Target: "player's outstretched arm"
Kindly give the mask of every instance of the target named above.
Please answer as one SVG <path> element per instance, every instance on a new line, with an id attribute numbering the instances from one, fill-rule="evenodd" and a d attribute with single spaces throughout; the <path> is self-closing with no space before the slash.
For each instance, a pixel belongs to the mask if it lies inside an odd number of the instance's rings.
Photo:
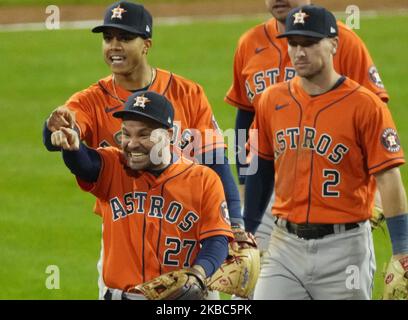
<path id="1" fill-rule="evenodd" d="M 43 130 L 42 134 L 43 138 L 43 143 L 47 150 L 50 151 L 60 151 L 61 149 L 62 148 L 53 145 L 51 139 L 52 133 L 54 133 L 50 131 L 47 126 L 47 122 L 44 122 Z"/>
<path id="2" fill-rule="evenodd" d="M 60 151 L 61 149 L 60 147 L 53 145 L 51 139 L 52 133 L 59 130 L 63 127 L 68 128 L 75 128 L 75 113 L 70 110 L 64 106 L 60 106 L 55 109 L 50 115 L 48 119 L 45 121 L 43 129 L 43 143 L 45 147 L 46 147 L 48 151 Z"/>
<path id="3" fill-rule="evenodd" d="M 97 181 L 101 168 L 101 158 L 99 154 L 96 150 L 87 147 L 79 140 L 79 136 L 76 130 L 62 127 L 61 129 L 52 133 L 51 138 L 52 144 L 57 147 L 62 148 L 62 155 L 66 165 L 73 174 L 84 181 L 92 183 Z"/>
<path id="4" fill-rule="evenodd" d="M 387 224 L 391 238 L 393 255 L 386 271 L 383 299 L 401 299 L 408 300 L 408 210 L 406 194 L 402 181 L 399 168 L 393 168 L 381 172 L 375 175 L 377 182 L 377 186 L 380 193 Z"/>

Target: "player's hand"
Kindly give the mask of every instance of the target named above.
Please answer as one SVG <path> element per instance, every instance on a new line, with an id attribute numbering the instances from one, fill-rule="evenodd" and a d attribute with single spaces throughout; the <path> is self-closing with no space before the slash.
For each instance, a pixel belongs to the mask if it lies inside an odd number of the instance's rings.
<path id="1" fill-rule="evenodd" d="M 254 237 L 250 232 L 246 232 L 240 225 L 233 225 L 232 228 L 233 233 L 234 237 L 234 240 L 229 243 L 230 246 L 233 250 L 238 252 L 242 249 L 255 248 L 257 248 L 257 244 Z"/>
<path id="2" fill-rule="evenodd" d="M 47 120 L 47 125 L 48 129 L 52 132 L 54 132 L 58 130 L 63 127 L 68 128 L 74 128 L 75 122 L 75 113 L 69 109 L 65 106 L 60 106 L 53 111 Z"/>
<path id="3" fill-rule="evenodd" d="M 371 217 L 370 218 L 370 223 L 372 231 L 373 231 L 379 228 L 383 229 L 383 224 L 385 221 L 386 220 L 382 208 L 377 206 L 374 206 Z"/>
<path id="4" fill-rule="evenodd" d="M 75 130 L 68 128 L 62 127 L 58 130 L 52 133 L 51 137 L 51 141 L 54 146 L 60 147 L 64 149 L 65 150 L 74 151 L 79 150 L 79 146 L 80 142 L 78 134 Z"/>

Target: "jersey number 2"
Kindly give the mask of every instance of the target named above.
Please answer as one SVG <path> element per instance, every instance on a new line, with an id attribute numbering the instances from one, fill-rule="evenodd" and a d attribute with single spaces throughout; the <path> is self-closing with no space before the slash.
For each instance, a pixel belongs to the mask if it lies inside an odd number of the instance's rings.
<path id="1" fill-rule="evenodd" d="M 340 173 L 336 170 L 323 169 L 323 177 L 328 179 L 323 183 L 322 197 L 338 197 L 340 196 L 340 192 L 332 189 L 340 184 Z"/>

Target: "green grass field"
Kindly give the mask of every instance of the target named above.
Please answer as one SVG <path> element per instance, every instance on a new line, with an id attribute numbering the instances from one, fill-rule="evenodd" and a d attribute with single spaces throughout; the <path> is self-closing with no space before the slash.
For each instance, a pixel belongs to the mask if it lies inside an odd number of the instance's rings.
<path id="1" fill-rule="evenodd" d="M 78 189 L 73 177 L 65 167 L 58 153 L 48 153 L 42 145 L 41 132 L 43 122 L 52 109 L 61 104 L 73 93 L 87 86 L 110 72 L 101 58 L 101 37 L 88 31 L 55 31 L 0 33 L 1 38 L 0 47 L 3 61 L 0 82 L 0 121 L 2 128 L 0 136 L 0 282 L 2 286 L 0 299 L 97 299 L 97 279 L 96 262 L 99 256 L 100 242 L 100 218 L 92 214 L 93 197 Z M 219 123 L 224 129 L 233 127 L 235 110 L 222 102 L 232 78 L 232 59 L 237 39 L 243 32 L 259 21 L 249 21 L 195 23 L 191 25 L 156 26 L 153 49 L 149 52 L 152 65 L 171 70 L 197 81 L 204 86 Z M 408 16 L 362 19 L 360 34 L 366 42 L 378 66 L 391 97 L 390 107 L 398 127 L 403 146 L 408 150 L 408 112 L 406 106 L 408 99 L 408 73 L 405 54 L 408 50 Z M 390 255 L 390 244 L 384 242 L 388 235 L 378 230 L 375 235 L 379 270 Z M 58 265 L 60 272 L 60 290 L 47 290 L 45 283 L 48 275 L 45 271 L 48 265 Z M 375 285 L 375 298 L 382 291 L 378 273 Z M 402 171 L 405 185 L 408 186 L 408 170 L 403 166 Z"/>

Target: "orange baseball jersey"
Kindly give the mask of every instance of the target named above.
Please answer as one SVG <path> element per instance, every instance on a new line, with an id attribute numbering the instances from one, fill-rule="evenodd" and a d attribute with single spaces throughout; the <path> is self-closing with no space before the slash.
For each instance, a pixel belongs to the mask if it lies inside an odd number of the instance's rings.
<path id="1" fill-rule="evenodd" d="M 376 95 L 356 82 L 347 78 L 340 86 L 322 95 L 311 97 L 302 89 L 299 76 L 288 82 L 276 84 L 267 89 L 261 97 L 255 115 L 254 128 L 258 129 L 258 139 L 250 138 L 251 151 L 268 160 L 274 160 L 275 170 L 275 187 L 276 199 L 272 209 L 272 213 L 295 223 L 348 223 L 366 220 L 371 216 L 375 187 L 374 173 L 405 163 L 404 157 L 395 126 L 388 108 Z"/>
<path id="2" fill-rule="evenodd" d="M 263 91 L 272 84 L 290 80 L 296 75 L 288 54 L 288 46 L 286 38 L 277 39 L 278 32 L 276 19 L 272 18 L 266 22 L 255 27 L 248 31 L 240 38 L 234 59 L 233 82 L 225 98 L 226 103 L 247 111 L 254 111 L 254 107 Z M 389 98 L 378 72 L 367 49 L 362 41 L 352 30 L 342 23 L 338 21 L 339 33 L 339 47 L 334 58 L 334 66 L 337 72 L 358 82 L 376 94 L 386 103 Z"/>
<path id="3" fill-rule="evenodd" d="M 228 211 L 221 181 L 215 172 L 208 168 L 188 161 L 180 161 L 171 165 L 157 177 L 147 172 L 138 173 L 127 171 L 122 153 L 119 149 L 111 147 L 97 149 L 102 160 L 102 168 L 97 183 L 87 183 L 78 179 L 81 188 L 95 195 L 100 201 L 104 227 L 103 232 L 103 281 L 110 288 L 125 289 L 152 279 L 163 273 L 192 266 L 200 247 L 200 241 L 209 237 L 223 235 L 231 239 L 233 235 L 230 227 Z"/>
<path id="4" fill-rule="evenodd" d="M 156 69 L 156 76 L 149 89 L 165 96 L 171 101 L 175 111 L 173 133 L 173 151 L 179 154 L 183 152 L 183 156 L 193 156 L 219 147 L 224 148 L 225 144 L 207 98 L 201 86 L 182 77 L 161 69 Z M 76 113 L 76 120 L 77 126 L 80 130 L 80 139 L 86 141 L 88 146 L 95 148 L 111 146 L 120 147 L 121 141 L 121 120 L 112 116 L 114 112 L 124 109 L 124 102 L 132 93 L 122 88 L 113 82 L 112 76 L 108 76 L 86 89 L 74 94 L 65 104 Z M 98 199 L 94 211 L 100 213 Z"/>
<path id="5" fill-rule="evenodd" d="M 214 117 L 208 100 L 201 86 L 191 81 L 164 70 L 156 69 L 156 76 L 149 89 L 165 96 L 172 102 L 175 112 L 174 124 L 175 123 L 173 140 L 176 146 L 182 149 L 192 140 L 196 140 L 194 146 L 196 153 L 206 152 L 218 147 L 224 147 L 224 141 Z M 125 100 L 133 93 L 120 87 L 112 81 L 112 76 L 108 76 L 86 89 L 73 95 L 65 104 L 76 113 L 76 119 L 77 125 L 80 130 L 81 139 L 93 148 L 111 146 L 119 147 L 121 138 L 121 120 L 113 117 L 112 113 L 123 109 Z M 191 137 L 195 132 L 200 133 L 192 139 Z M 208 132 L 214 133 L 211 136 Z M 209 137 L 206 141 L 204 137 Z M 203 138 L 200 141 L 199 136 Z"/>

